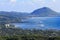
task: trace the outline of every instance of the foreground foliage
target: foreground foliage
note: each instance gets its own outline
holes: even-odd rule
[[[0,28],[0,40],[60,40],[60,30],[51,30],[53,29],[49,30],[43,30],[31,29],[27,29],[15,28],[8,28],[2,27],[4,28]]]
[[[45,37],[37,35],[22,35],[18,36],[8,36],[10,37],[6,36],[0,36],[0,40],[60,40],[60,37]]]

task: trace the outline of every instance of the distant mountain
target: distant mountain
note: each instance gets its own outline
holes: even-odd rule
[[[18,13],[16,12],[10,12],[0,11],[0,24],[5,23],[10,23],[15,22],[19,22],[22,21],[18,18],[19,12]]]
[[[23,21],[27,19],[27,18],[36,17],[60,17],[60,14],[59,13],[54,11],[47,7],[45,7],[35,10],[31,13],[27,13],[23,12],[25,13],[21,12],[12,12],[0,11],[0,23],[1,23],[8,22],[6,23],[11,22],[22,22],[22,18],[23,20]]]
[[[36,16],[43,17],[59,17],[60,15],[60,14],[54,11],[47,7],[44,7],[33,11],[31,14]]]
[[[8,23],[17,22],[21,22],[22,19],[27,18],[30,14],[29,13],[17,12],[12,12],[0,11],[0,23],[5,23],[3,22]]]

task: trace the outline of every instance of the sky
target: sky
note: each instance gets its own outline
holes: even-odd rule
[[[60,0],[0,0],[0,11],[10,11],[23,12],[30,12],[28,13],[32,12],[37,9],[44,7],[48,7],[57,12],[60,12],[60,5],[59,7],[60,3]]]

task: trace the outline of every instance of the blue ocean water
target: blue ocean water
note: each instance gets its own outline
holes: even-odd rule
[[[60,30],[60,17],[35,17],[31,18],[25,19],[26,21],[22,23],[12,23],[17,27],[23,28],[26,29],[24,28],[30,29],[34,29],[32,28],[39,29],[55,29]]]

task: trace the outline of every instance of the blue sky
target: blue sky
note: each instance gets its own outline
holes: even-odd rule
[[[60,5],[59,7],[60,3],[60,0],[0,0],[0,11],[11,11],[24,12],[31,12],[36,9],[44,7],[48,7],[55,11],[60,12]]]

